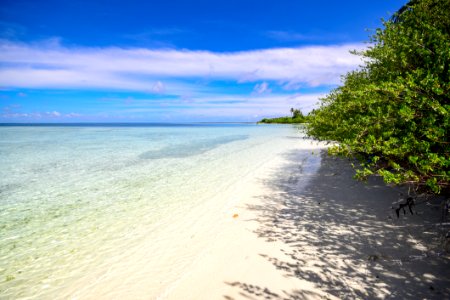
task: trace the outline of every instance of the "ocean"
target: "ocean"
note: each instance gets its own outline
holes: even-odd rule
[[[150,291],[157,294],[183,273],[205,246],[200,239],[188,247],[182,244],[183,229],[204,226],[193,218],[186,220],[190,212],[198,212],[199,218],[214,206],[212,202],[221,200],[221,210],[233,199],[233,187],[275,155],[289,148],[303,137],[300,127],[290,125],[222,124],[77,124],[55,125],[48,124],[44,126],[0,126],[0,299],[37,299],[82,298],[87,295],[83,288],[102,284],[121,271],[119,267],[131,268],[122,262],[131,258],[154,267],[141,272],[153,273]]]

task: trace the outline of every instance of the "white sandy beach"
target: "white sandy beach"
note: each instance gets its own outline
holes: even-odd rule
[[[97,273],[83,278],[61,296],[79,299],[378,299],[444,299],[450,296],[450,271],[449,256],[441,251],[438,236],[439,211],[433,206],[423,204],[416,208],[418,215],[406,215],[397,220],[391,205],[400,199],[400,188],[390,188],[375,180],[366,184],[352,179],[352,170],[348,162],[326,156],[322,146],[311,144],[307,146],[299,139],[299,147],[275,156],[264,163],[254,172],[243,177],[239,184],[223,190],[218,197],[191,211],[164,228],[157,234],[167,238],[159,240],[148,239],[133,253],[126,252],[112,261]],[[149,253],[151,243],[161,243],[163,250],[159,253]]]
[[[178,293],[184,293],[182,287],[197,276],[197,268],[205,270],[207,276],[211,278],[210,274],[216,274],[214,263],[209,263],[211,256],[219,258],[219,267],[229,262],[241,264],[242,250],[248,249],[252,253],[268,245],[270,250],[272,243],[268,244],[262,239],[258,239],[255,233],[258,216],[254,211],[248,209],[248,205],[260,203],[259,197],[270,192],[270,188],[265,186],[264,181],[269,180],[272,173],[283,165],[285,161],[284,153],[286,149],[282,148],[278,153],[260,162],[259,167],[235,180],[232,185],[219,187],[215,197],[189,210],[158,227],[148,237],[117,255],[117,250],[112,249],[111,256],[103,261],[90,272],[61,292],[61,298],[92,299],[106,299],[117,298],[134,299],[179,298]],[[322,146],[303,141],[299,136],[290,143],[298,151],[308,151],[315,149],[317,155]],[[208,292],[203,296],[209,298]],[[222,289],[218,287],[218,292]]]
[[[269,177],[253,179],[251,190],[247,190],[231,212],[237,211],[240,215],[237,220],[230,220],[218,237],[213,240],[205,256],[193,265],[191,272],[167,295],[167,299],[448,299],[450,295],[450,273],[449,254],[443,252],[438,235],[439,211],[435,206],[423,204],[416,207],[418,215],[405,215],[398,219],[391,208],[392,202],[398,201],[400,189],[387,187],[377,179],[365,184],[353,180],[349,162],[327,157],[325,153],[300,151],[293,150],[285,155],[282,163],[272,167]],[[319,169],[314,175],[315,166]]]

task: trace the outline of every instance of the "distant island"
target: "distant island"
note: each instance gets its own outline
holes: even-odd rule
[[[307,119],[307,117],[303,115],[301,111],[298,109],[291,108],[291,112],[292,116],[288,116],[275,118],[264,118],[260,121],[257,123],[270,124],[289,124],[302,123],[306,123]]]

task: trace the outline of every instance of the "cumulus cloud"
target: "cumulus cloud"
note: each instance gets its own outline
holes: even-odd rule
[[[313,46],[293,48],[281,48],[222,53],[207,51],[200,51],[134,48],[128,49],[113,47],[99,48],[77,47],[64,47],[55,42],[39,44],[26,44],[0,40],[0,87],[35,88],[101,88],[146,91],[149,85],[155,82],[156,78],[168,80],[204,79],[215,80],[233,80],[239,82],[277,81],[281,84],[290,84],[301,83],[307,86],[332,85],[339,83],[341,74],[358,67],[360,59],[356,56],[350,54],[348,50],[364,48],[359,44],[349,44],[329,46]],[[155,89],[161,91],[160,84],[156,85]]]

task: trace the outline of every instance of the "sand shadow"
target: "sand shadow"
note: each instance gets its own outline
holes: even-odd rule
[[[325,152],[314,154],[309,151],[294,151],[286,154],[287,163],[279,169],[269,181],[263,182],[273,192],[261,198],[260,204],[248,208],[257,212],[260,225],[255,234],[267,241],[283,242],[283,258],[260,254],[285,276],[299,279],[298,289],[279,292],[276,286],[258,286],[248,282],[233,281],[226,284],[238,289],[241,297],[251,299],[303,299],[320,298],[363,299],[450,299],[450,259],[448,253],[443,252],[441,242],[442,228],[436,225],[440,222],[440,212],[432,201],[416,207],[416,215],[402,215],[398,220],[392,206],[400,197],[401,188],[388,187],[378,178],[371,179],[366,183],[355,181],[349,161],[328,156]],[[301,282],[313,283],[319,293],[302,289]],[[223,296],[227,299],[234,299],[229,296]]]

